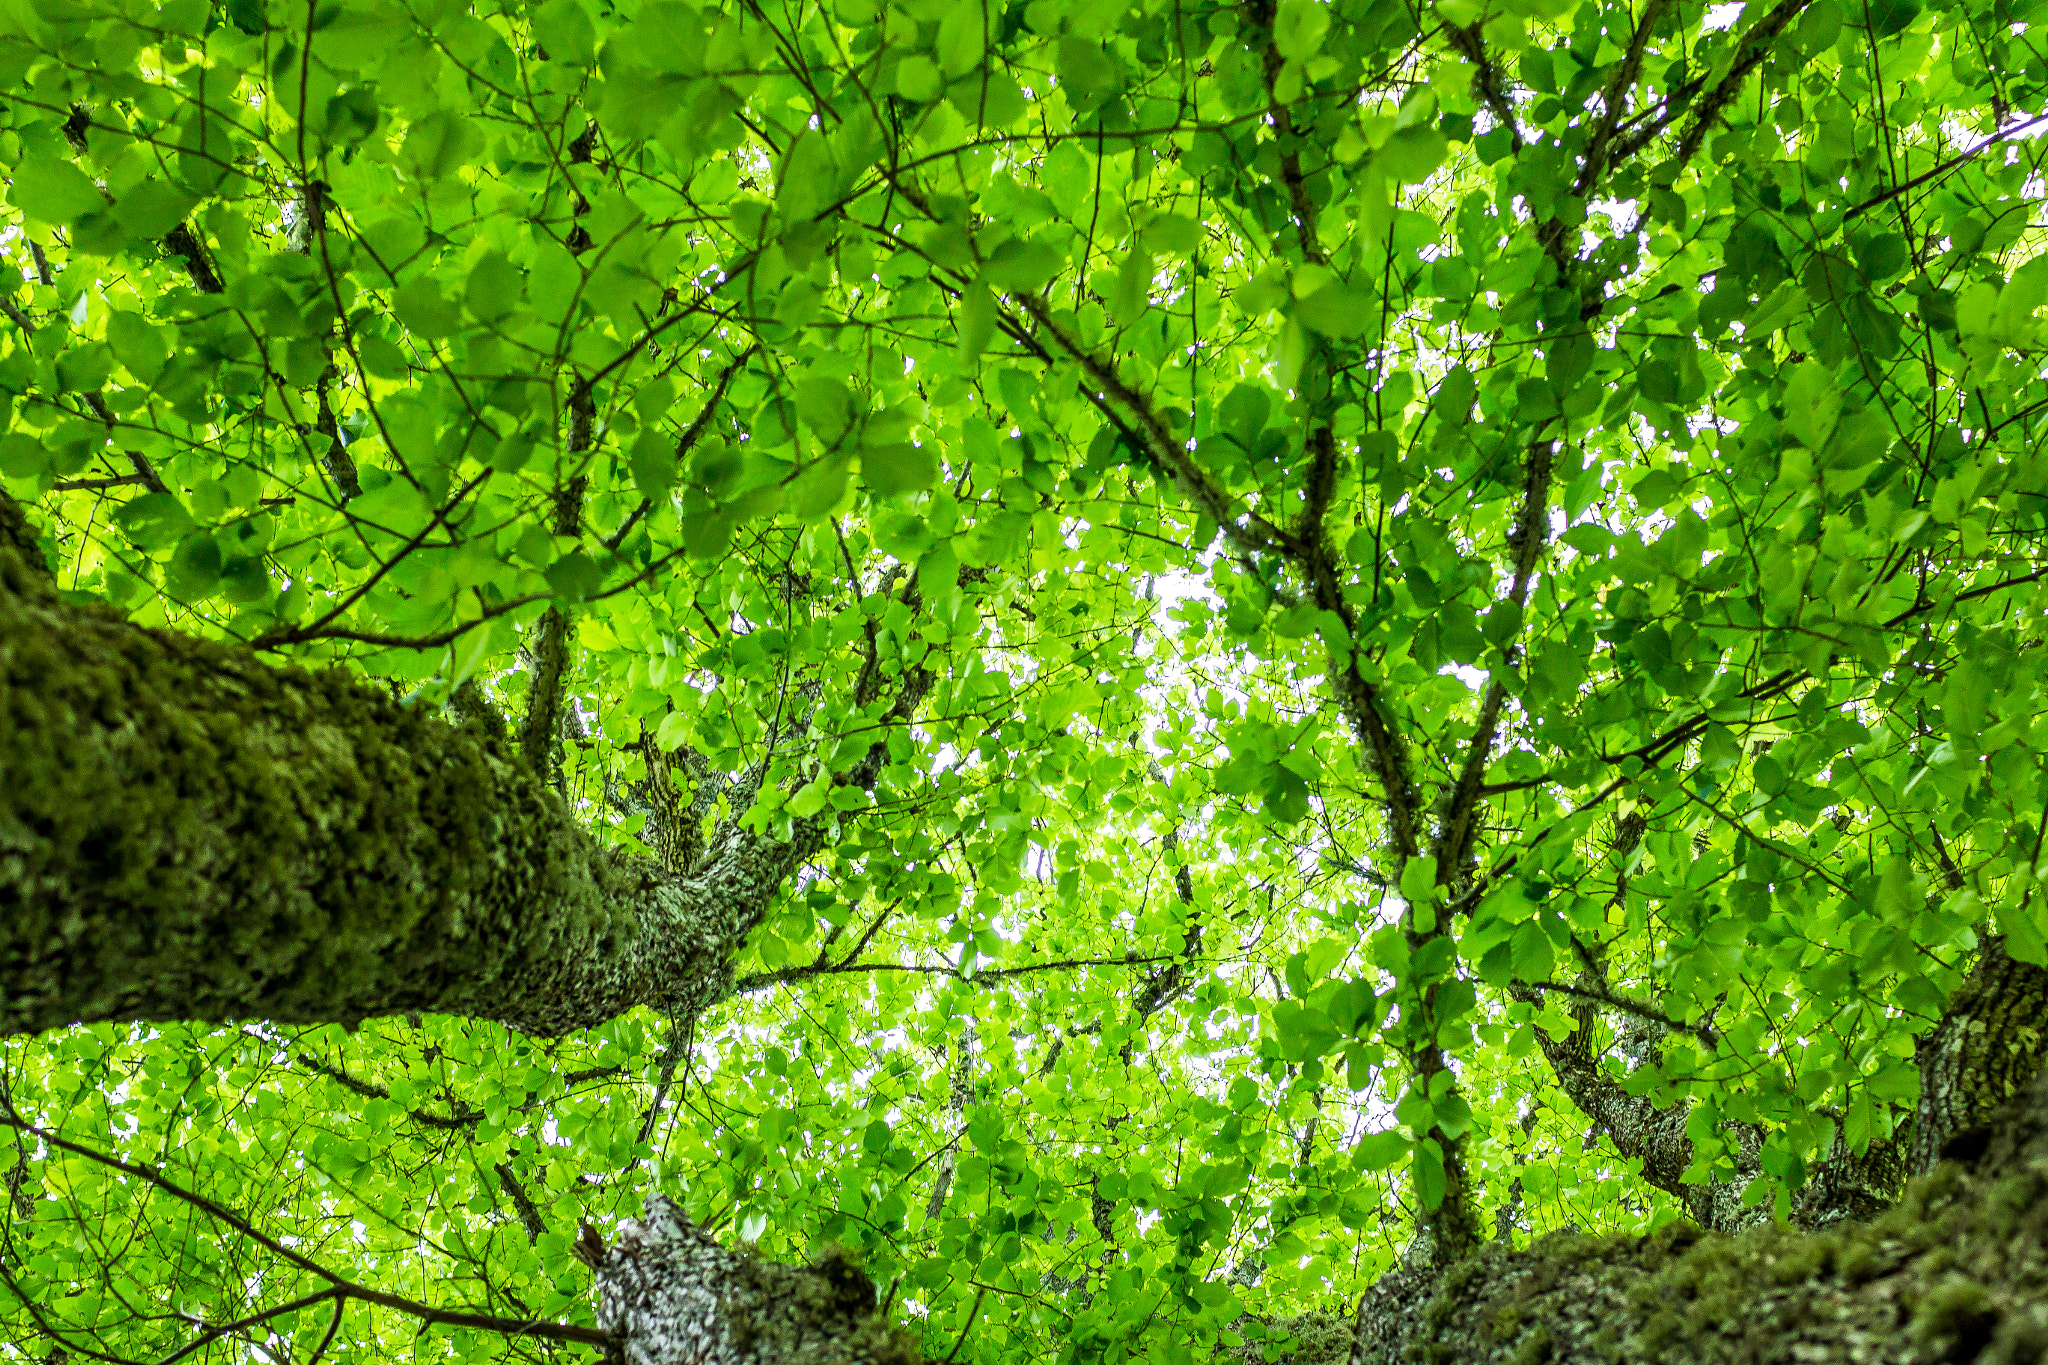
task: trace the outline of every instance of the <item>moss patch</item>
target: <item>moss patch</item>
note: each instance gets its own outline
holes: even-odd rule
[[[1362,1365],[1393,1365],[1397,1361],[1665,1365],[1781,1361],[1930,1365],[1947,1361],[2040,1361],[2048,1357],[2048,1076],[2043,1076],[2001,1120],[1978,1170],[1950,1164],[1909,1185],[1899,1204],[1868,1224],[1842,1223],[1810,1235],[1765,1226],[1732,1238],[1674,1225],[1642,1238],[1552,1236],[1519,1253],[1491,1246],[1444,1276],[1402,1343],[1366,1353]]]
[[[61,602],[10,541],[0,541],[0,871],[0,1034],[34,1032],[79,1021],[268,1018],[284,1022],[342,1022],[413,1009],[462,1013],[549,1034],[597,1023],[723,970],[720,933],[702,933],[692,904],[649,863],[624,860],[599,847],[494,733],[404,706],[348,674],[273,667],[246,650],[132,625],[111,611]]]

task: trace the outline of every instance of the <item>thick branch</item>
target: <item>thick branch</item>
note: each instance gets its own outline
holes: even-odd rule
[[[11,775],[0,801],[0,1036],[95,1020],[343,1022],[411,1010],[490,1018],[541,1036],[599,1024],[643,1003],[688,1017],[729,993],[731,959],[788,874],[824,845],[829,817],[795,821],[785,839],[726,823],[689,877],[599,846],[508,746],[479,726],[454,726],[343,674],[271,668],[248,650],[137,627],[107,609],[64,603],[22,557],[35,548],[16,505],[0,499],[0,768]],[[873,782],[881,763],[871,752],[845,780]],[[907,686],[898,706],[915,706],[923,691]]]
[[[188,223],[180,223],[163,238],[163,245],[168,253],[178,258],[185,267],[194,287],[204,294],[221,294],[224,290],[224,286],[200,239]]]
[[[493,1169],[500,1179],[501,1185],[512,1202],[531,1243],[537,1243],[546,1230],[545,1222],[509,1160],[495,1164]]]
[[[927,1220],[937,1219],[944,1210],[956,1172],[958,1137],[965,1111],[974,1098],[973,1069],[978,1039],[973,1019],[964,1017],[961,1021],[959,1036],[952,1045],[955,1064],[948,1097],[947,1111],[956,1134],[945,1146],[940,1158],[939,1168],[925,1210]]]
[[[353,1282],[265,1233],[250,1220],[214,1200],[184,1187],[151,1165],[129,1162],[67,1139],[48,1129],[29,1122],[10,1109],[0,1109],[0,1124],[33,1135],[44,1143],[139,1181],[195,1209],[286,1262],[325,1282],[335,1296],[360,1300],[396,1310],[426,1323],[465,1327],[564,1342],[610,1345],[606,1333],[582,1326],[537,1320],[521,1321],[438,1307]]]
[[[1113,361],[1097,356],[1055,318],[1049,306],[1035,295],[1018,295],[1016,300],[1062,351],[1081,366],[1091,386],[1130,414],[1146,438],[1152,462],[1178,483],[1197,509],[1214,520],[1235,547],[1248,552],[1283,551],[1288,539],[1283,531],[1243,505],[1197,464],[1183,442],[1176,439],[1162,415],[1118,373]]]
[[[1958,990],[1937,1027],[1918,1041],[1917,1058],[1921,1075],[1921,1092],[1908,1161],[1911,1175],[1925,1174],[1953,1150],[1981,1147],[1990,1115],[2026,1086],[2048,1061],[2048,970],[2012,959],[2000,938],[1988,938],[1975,968]]]
[[[1490,760],[1507,692],[1507,681],[1496,673],[1489,681],[1456,785],[1445,804],[1444,818],[1435,844],[1439,883],[1455,886],[1464,874],[1464,864],[1471,855],[1486,766]],[[1517,612],[1525,608],[1548,537],[1548,496],[1557,442],[1541,435],[1529,447],[1524,474],[1524,496],[1508,543],[1515,557],[1513,581],[1504,603],[1495,605],[1494,611],[1510,607]]]
[[[1938,1025],[1918,1043],[1921,1092],[1918,1114],[1895,1134],[1854,1153],[1841,1134],[1793,1199],[1793,1224],[1809,1228],[1870,1217],[1895,1201],[1906,1176],[1927,1174],[1946,1156],[1973,1156],[1989,1141],[1988,1120],[2048,1065],[2048,1042],[2041,1021],[2048,1018],[2048,970],[2015,961],[1991,938],[1972,973],[1957,990]],[[1536,1003],[1539,990],[1561,990],[1577,999],[1578,1030],[1561,1038],[1537,1028],[1537,1042],[1566,1093],[1627,1158],[1641,1158],[1644,1181],[1682,1199],[1700,1226],[1724,1231],[1750,1225],[1763,1215],[1739,1206],[1739,1191],[1757,1171],[1755,1155],[1764,1134],[1750,1125],[1725,1124],[1737,1172],[1733,1179],[1689,1186],[1680,1178],[1693,1161],[1693,1144],[1686,1135],[1689,1108],[1658,1109],[1647,1096],[1635,1096],[1601,1068],[1590,1047],[1594,1003],[1616,1007],[1657,1024],[1657,1013],[1616,996],[1596,979],[1582,987],[1516,987],[1517,998]]]
[[[1134,1000],[1134,1022],[1139,1025],[1184,992],[1188,985],[1188,967],[1200,953],[1206,927],[1200,912],[1195,906],[1190,866],[1179,851],[1185,825],[1172,829],[1162,840],[1161,849],[1167,858],[1181,858],[1173,870],[1173,887],[1187,914],[1181,953],[1156,970],[1146,974]],[[1133,1044],[1127,1040],[1122,1058],[1128,1065]],[[1155,779],[1163,778],[1155,766]]]
[[[339,424],[330,400],[330,385],[339,373],[330,362],[315,382],[316,412],[315,431],[325,440],[325,449],[319,452],[322,463],[335,487],[337,503],[345,504],[361,494],[358,471],[340,436]]]
[[[678,440],[675,455],[678,466],[682,466],[711,423],[731,381],[760,348],[756,345],[748,348],[733,359],[720,374],[696,417]],[[604,543],[608,550],[616,551],[634,527],[654,506],[653,499],[644,499]]]
[[[1473,87],[1499,125],[1509,132],[1511,151],[1519,152],[1526,143],[1514,115],[1512,104],[1499,68],[1485,48],[1482,21],[1462,26],[1446,23],[1441,31],[1456,49],[1474,65]]]
[[[1647,1237],[1554,1235],[1519,1253],[1497,1244],[1440,1278],[1404,1271],[1384,1278],[1361,1302],[1350,1365],[1390,1365],[1411,1359],[1461,1365],[1512,1360],[1569,1365],[1693,1365],[1731,1361],[1797,1361],[1815,1365],[1933,1365],[1937,1362],[2039,1360],[2048,1332],[2042,1269],[2048,1234],[2048,1077],[1997,1116],[1986,1152],[1971,1166],[1949,1165],[1912,1186],[1897,1206],[1870,1225],[1845,1224],[1802,1236],[1765,1225],[1733,1239],[1674,1223]]]
[[[1602,114],[1583,155],[1580,172],[1574,186],[1574,192],[1583,196],[1597,182],[1608,166],[1607,155],[1613,139],[1624,118],[1625,97],[1639,75],[1649,40],[1674,0],[1650,0],[1637,20],[1630,44],[1621,62],[1617,63],[1602,93]]]
[[[1592,1046],[1595,1018],[1591,1000],[1582,1000],[1574,1011],[1577,1029],[1561,1035],[1537,1027],[1535,1037],[1562,1090],[1599,1130],[1607,1135],[1623,1158],[1640,1161],[1643,1182],[1682,1200],[1696,1223],[1710,1229],[1730,1230],[1755,1220],[1738,1202],[1745,1175],[1753,1174],[1762,1135],[1753,1128],[1731,1126],[1727,1138],[1739,1173],[1737,1180],[1687,1184],[1681,1179],[1693,1162],[1694,1146],[1686,1132],[1689,1110],[1684,1107],[1661,1109],[1647,1096],[1630,1095],[1622,1083],[1602,1070]],[[1534,1004],[1540,999],[1533,989],[1517,988],[1516,997]]]

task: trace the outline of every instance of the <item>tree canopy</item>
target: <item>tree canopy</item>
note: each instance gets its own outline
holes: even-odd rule
[[[1360,1293],[1567,1229],[1638,1234],[1865,1219],[1983,1131],[2048,1057],[2048,778],[2043,756],[2043,170],[2048,60],[2031,0],[1434,0],[1008,0],[168,0],[0,2],[0,772],[0,1361],[584,1360],[604,1337],[590,1269],[648,1198],[719,1240],[824,1277],[934,1361],[1346,1359]],[[779,1293],[743,1264],[731,1294]]]

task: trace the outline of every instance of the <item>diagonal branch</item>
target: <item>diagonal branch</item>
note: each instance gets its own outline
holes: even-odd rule
[[[514,1207],[531,1243],[537,1243],[546,1230],[545,1222],[508,1158],[494,1165],[493,1170]]]
[[[438,1307],[355,1283],[267,1235],[247,1219],[203,1195],[184,1187],[150,1166],[130,1162],[68,1140],[11,1112],[0,1112],[0,1123],[33,1135],[46,1144],[141,1181],[202,1212],[285,1261],[326,1282],[329,1288],[307,1302],[334,1295],[390,1308],[426,1323],[476,1329],[568,1343],[611,1345],[612,1334],[597,1329],[541,1320],[517,1320]],[[271,1315],[305,1304],[297,1303],[272,1311]]]
[[[675,451],[675,459],[679,468],[686,462],[691,452],[710,426],[732,380],[760,348],[756,343],[739,354],[722,370],[697,415],[678,440]],[[608,551],[616,551],[634,527],[654,506],[653,499],[644,499],[621,523],[617,530],[602,543]]]
[[[1581,158],[1581,169],[1572,189],[1574,194],[1583,196],[1593,187],[1608,168],[1608,153],[1611,143],[1624,119],[1624,96],[1638,78],[1650,38],[1676,0],[1649,0],[1638,20],[1628,48],[1602,91],[1602,114]]]
[[[1690,161],[1715,120],[1736,97],[1750,73],[1768,57],[1775,38],[1808,7],[1812,0],[1783,0],[1745,34],[1735,48],[1730,68],[1706,95],[1693,104],[1679,105],[1672,102],[1677,94],[1698,92],[1699,86],[1693,83],[1667,94],[1663,113],[1616,143],[1609,164],[1627,160],[1669,129],[1690,108],[1693,115],[1673,160],[1680,166]]]
[[[1525,145],[1501,71],[1486,49],[1483,37],[1483,19],[1463,26],[1446,23],[1441,30],[1451,43],[1474,67],[1473,86],[1499,125],[1509,132],[1511,152],[1519,152]]]
[[[826,845],[841,816],[832,808],[777,828],[725,821],[686,877],[599,843],[505,741],[478,724],[455,725],[337,670],[321,674],[270,666],[251,648],[140,627],[107,609],[64,601],[55,591],[18,503],[0,496],[0,714],[40,719],[0,730],[0,767],[23,778],[0,787],[0,829],[14,831],[0,898],[0,1036],[99,1020],[343,1022],[419,1010],[498,1020],[525,1033],[550,1036],[602,1023],[643,1004],[687,1018],[728,996],[734,956],[790,875]],[[874,722],[879,735],[835,783],[872,787],[888,759],[887,729],[909,723],[934,681],[927,668],[903,673],[894,704]]]

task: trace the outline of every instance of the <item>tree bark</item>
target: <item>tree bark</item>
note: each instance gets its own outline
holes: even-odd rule
[[[842,1252],[830,1248],[807,1268],[782,1265],[721,1247],[663,1196],[650,1197],[645,1217],[623,1224],[616,1240],[595,1259],[600,1325],[618,1340],[607,1365],[915,1365],[920,1355],[915,1339],[878,1313],[874,1285]]]
[[[1923,1175],[1950,1153],[1965,1154],[1982,1146],[1989,1117],[2048,1064],[2048,970],[2012,959],[2000,938],[1987,939],[1976,968],[1958,991],[1937,1027],[1919,1040],[1917,1059],[1923,1082],[1910,1145],[1910,1173]]]
[[[642,1003],[684,1017],[720,999],[730,987],[730,961],[787,874],[824,844],[826,820],[797,821],[784,838],[759,837],[727,821],[686,874],[600,846],[508,741],[477,722],[457,726],[341,672],[275,668],[244,649],[132,625],[111,610],[65,602],[54,592],[20,508],[0,495],[0,1010],[0,1037],[95,1020],[342,1022],[413,1010],[489,1018],[540,1036],[596,1025]],[[871,782],[880,763],[872,751],[853,780]]]
[[[1840,1220],[1873,1218],[1898,1197],[1907,1176],[1928,1174],[1944,1156],[1979,1152],[1988,1138],[1987,1117],[2014,1096],[2048,1063],[2048,970],[2011,959],[1999,938],[1991,937],[1934,1029],[1918,1041],[1921,1092],[1917,1111],[1890,1138],[1873,1142],[1865,1152],[1852,1152],[1840,1136],[1793,1200],[1792,1225],[1812,1230]],[[1559,1036],[1538,1028],[1535,1037],[1562,1089],[1624,1158],[1640,1160],[1643,1180],[1682,1199],[1696,1224],[1713,1231],[1738,1232],[1769,1217],[1769,1209],[1743,1206],[1740,1196],[1758,1171],[1763,1132],[1750,1124],[1724,1123],[1721,1132],[1736,1169],[1734,1177],[1688,1185],[1682,1180],[1694,1157],[1686,1108],[1659,1108],[1646,1096],[1634,1095],[1602,1066],[1590,1047],[1596,1008],[1590,995],[1574,999],[1578,1029]],[[1538,990],[1520,986],[1517,998],[1535,1002]]]
[[[1409,1269],[1387,1276],[1360,1303],[1349,1365],[1516,1363],[1520,1365],[1685,1365],[1689,1362],[1780,1362],[1911,1365],[1973,1360],[2011,1365],[2048,1359],[2048,1076],[2043,1076],[1983,1125],[1988,1141],[1974,1166],[1951,1161],[1910,1185],[1900,1202],[1871,1223],[1843,1222],[1806,1235],[1767,1224],[1731,1238],[1678,1222],[1645,1237],[1553,1235],[1520,1252],[1491,1245],[1438,1277]]]

